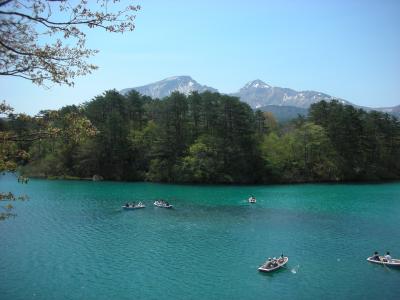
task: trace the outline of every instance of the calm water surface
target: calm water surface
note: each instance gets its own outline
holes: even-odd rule
[[[7,299],[268,299],[391,299],[399,299],[400,285],[400,271],[368,263],[364,260],[375,250],[383,251],[392,250],[393,256],[400,257],[400,183],[352,185],[354,184],[332,185],[318,184],[267,186],[203,186],[100,182],[31,180],[27,185],[18,184],[14,176],[2,176],[0,180],[0,190],[30,195],[30,201],[16,203],[17,218],[0,223],[1,240],[0,247],[0,299]],[[262,274],[257,271],[258,266],[270,256],[279,256],[282,252],[290,257],[286,268],[271,274]],[[128,201],[144,201],[148,206],[144,209],[133,211],[122,211],[119,206]],[[152,200],[163,197],[176,207],[170,210],[153,207]],[[252,194],[257,197],[257,204],[251,205],[245,201]]]

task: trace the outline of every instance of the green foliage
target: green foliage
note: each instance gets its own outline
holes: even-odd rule
[[[343,105],[337,101],[328,102],[322,101],[322,102],[312,105],[310,109],[310,120],[317,124],[321,125],[326,131],[329,138],[339,157],[336,163],[343,175],[341,179],[348,180],[369,180],[392,179],[399,178],[400,170],[400,124],[399,120],[390,115],[374,111],[368,113],[360,109],[356,109],[349,105]]]
[[[23,146],[29,152],[30,162],[21,169],[28,175],[61,178],[90,178],[96,174],[110,180],[145,180],[163,182],[225,183],[307,182],[322,181],[395,179],[400,178],[400,125],[397,119],[378,112],[367,112],[343,105],[336,101],[315,103],[310,109],[309,117],[300,116],[291,123],[279,125],[272,114],[255,111],[235,97],[208,92],[200,94],[196,92],[188,96],[178,93],[174,93],[162,100],[155,100],[134,92],[124,96],[113,90],[96,97],[81,107],[69,106],[57,111],[46,111],[30,123],[10,122],[11,130],[29,131],[45,124],[54,135],[52,139],[38,139]],[[22,146],[17,144],[15,150]]]
[[[22,167],[22,170],[30,175],[49,178],[52,176],[59,178],[68,178],[69,174],[75,171],[73,167],[74,154],[78,145],[89,137],[95,135],[96,131],[87,118],[83,116],[80,108],[74,106],[70,107],[66,107],[57,112],[51,111],[43,111],[37,117],[32,117],[22,114],[17,115],[11,114],[12,110],[4,103],[0,107],[0,114],[8,114],[5,126],[1,127],[0,134],[0,172],[15,172],[18,166]],[[15,215],[12,210],[12,205],[8,204],[4,206],[0,206],[0,221]],[[26,196],[16,196],[11,193],[0,193],[0,201],[7,202],[26,199]],[[20,175],[17,180],[22,183],[27,183],[28,179]],[[26,165],[29,160],[30,164]]]
[[[188,153],[182,160],[182,164],[180,170],[181,174],[180,177],[181,181],[186,182],[211,183],[228,181],[228,175],[223,174],[222,166],[220,157],[219,157],[217,144],[215,139],[210,136],[202,136],[195,141],[195,143],[190,146]]]

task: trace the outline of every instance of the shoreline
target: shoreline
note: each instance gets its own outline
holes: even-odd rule
[[[312,184],[378,184],[393,183],[400,182],[400,179],[371,180],[332,180],[310,181],[312,180],[282,181],[259,182],[249,183],[227,182],[206,182],[202,183],[196,182],[185,182],[173,181],[169,182],[161,181],[135,180],[113,180],[109,179],[93,180],[93,178],[87,177],[81,177],[65,175],[59,176],[55,176],[33,175],[35,176],[23,175],[29,178],[35,179],[54,180],[79,181],[88,181],[99,182],[103,181],[110,182],[133,183],[150,183],[165,184],[188,185],[206,185],[211,186],[216,185],[228,185],[226,186],[235,185],[244,186],[267,185],[289,185]]]

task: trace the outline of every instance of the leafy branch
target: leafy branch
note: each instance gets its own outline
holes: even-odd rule
[[[70,1],[58,0],[47,1],[43,0],[30,0],[26,1],[10,0],[2,0],[0,4],[0,75],[24,78],[38,85],[46,86],[47,81],[59,84],[73,85],[75,77],[90,74],[99,67],[86,61],[99,51],[86,48],[86,30],[99,29],[114,33],[121,33],[135,30],[135,14],[141,7],[137,5],[128,5],[119,9],[121,5],[121,0],[98,0],[96,6],[86,0],[82,0],[73,6]]]

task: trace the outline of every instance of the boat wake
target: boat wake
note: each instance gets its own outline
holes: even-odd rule
[[[300,265],[298,265],[296,266],[290,270],[292,272],[290,273],[296,274],[298,271],[300,267]]]

